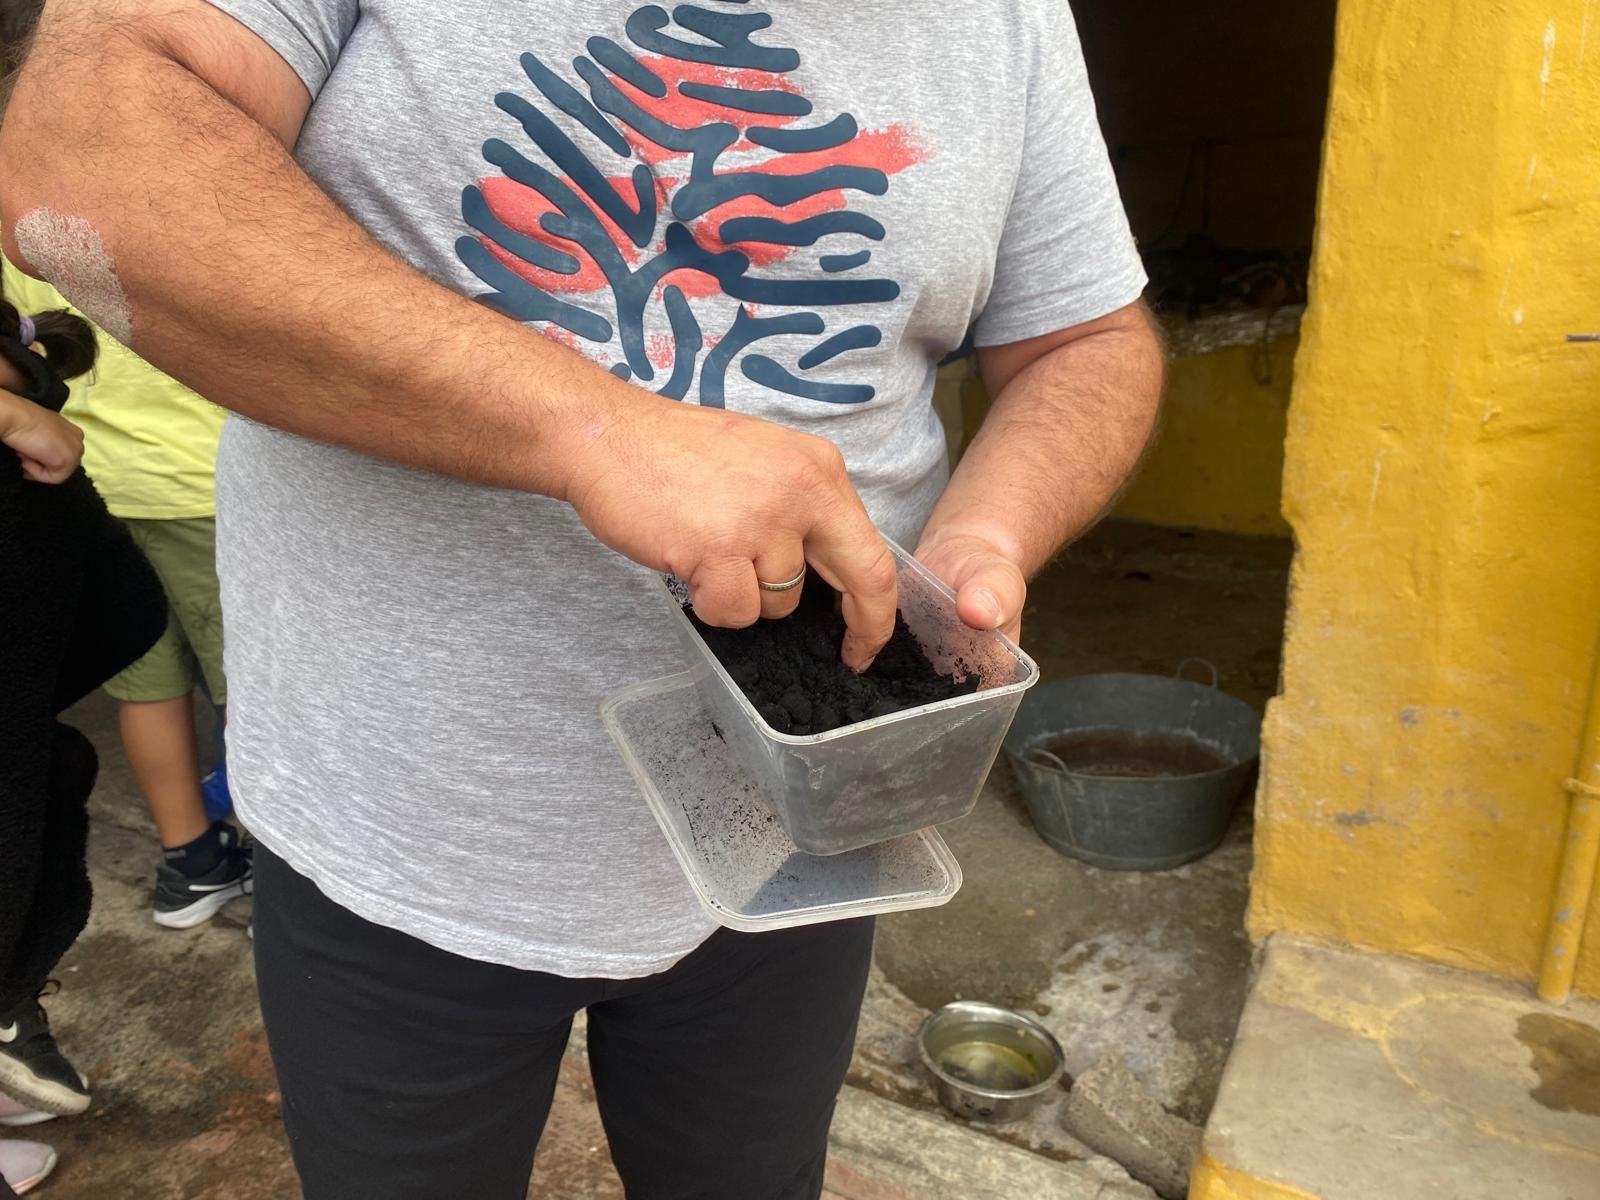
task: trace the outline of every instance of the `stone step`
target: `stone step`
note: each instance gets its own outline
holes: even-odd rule
[[[1192,1200],[1433,1198],[1437,1200],[1600,1200],[1600,1004],[1576,1000],[1564,1009],[1544,1005],[1523,985],[1414,960],[1332,947],[1279,935],[1268,943],[1205,1135],[1204,1152],[1190,1189]]]
[[[842,1092],[833,1127],[827,1186],[839,1200],[1153,1200],[1156,1194],[1109,1161],[1059,1162],[1007,1144],[948,1119],[912,1109],[849,1086]]]

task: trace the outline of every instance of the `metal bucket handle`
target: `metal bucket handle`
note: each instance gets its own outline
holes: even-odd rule
[[[1064,762],[1050,750],[1042,746],[1038,746],[1028,750],[1025,756],[1029,761],[1044,760],[1043,762],[1034,761],[1034,765],[1047,766],[1055,768],[1065,774],[1071,773]]]
[[[1028,750],[1024,756],[1029,763],[1038,768],[1058,770],[1063,778],[1059,781],[1051,781],[1051,788],[1066,787],[1066,777],[1071,774],[1070,770],[1062,759],[1044,746],[1037,746]],[[1079,835],[1074,823],[1072,812],[1069,806],[1059,809],[1058,817],[1065,827],[1067,839],[1071,844],[1076,844]]]
[[[1220,680],[1218,669],[1213,663],[1204,658],[1196,656],[1183,658],[1174,672],[1174,677],[1181,680],[1185,678],[1184,671],[1192,664],[1197,664],[1206,668],[1210,671],[1211,678],[1209,686],[1214,690],[1218,688]]]

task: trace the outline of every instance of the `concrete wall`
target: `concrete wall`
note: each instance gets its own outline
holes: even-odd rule
[[[1159,437],[1113,515],[1152,524],[1279,537],[1289,536],[1289,528],[1280,511],[1286,422],[1298,335],[1292,335],[1263,344],[1232,346],[1208,353],[1180,355],[1171,361]],[[941,368],[933,400],[944,422],[951,462],[955,463],[988,411],[988,398],[971,359]]]
[[[1115,515],[1154,524],[1286,537],[1290,530],[1280,511],[1287,415],[1298,336],[1291,337],[1174,358],[1170,365],[1160,433],[1139,474],[1121,500]]]
[[[1135,233],[1145,249],[1173,249],[1195,234],[1207,234],[1221,245],[1304,253],[1311,245],[1323,123],[1331,65],[1334,0],[1230,0],[1174,5],[1167,0],[1073,0],[1103,127]],[[1291,337],[1273,343],[1266,363],[1258,346],[1179,355],[1173,362],[1161,438],[1118,514],[1152,523],[1281,536],[1289,532],[1280,512],[1285,421],[1295,341]]]
[[[1189,234],[1206,231],[1227,245],[1305,250],[1311,243],[1321,137],[1331,59],[1331,35],[1335,0],[1192,0],[1072,0],[1106,138],[1115,160],[1135,232],[1146,244],[1180,245]],[[1183,179],[1196,149],[1187,195]]]
[[[1252,932],[1295,931],[1526,978],[1537,968],[1567,812],[1561,781],[1572,773],[1600,623],[1600,346],[1567,346],[1565,333],[1600,326],[1600,8],[1585,0],[1343,0],[1310,297],[1289,417],[1285,509],[1299,541],[1282,694],[1268,710]],[[1591,913],[1577,987],[1600,995],[1600,912]]]

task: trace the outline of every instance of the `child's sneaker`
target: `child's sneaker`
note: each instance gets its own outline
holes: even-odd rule
[[[19,1196],[35,1187],[52,1172],[57,1162],[56,1152],[50,1147],[41,1143],[19,1140],[0,1140],[0,1176],[13,1192]]]
[[[233,827],[220,823],[215,827],[222,843],[223,853],[213,869],[192,876],[166,861],[158,867],[153,906],[153,918],[157,924],[168,928],[187,929],[207,921],[233,899],[250,894],[253,889],[253,876],[251,846]]]
[[[86,1079],[63,1055],[50,1032],[45,1011],[36,998],[30,998],[7,1013],[0,1013],[0,1090],[30,1108],[57,1115],[73,1115],[89,1107],[90,1097]]]

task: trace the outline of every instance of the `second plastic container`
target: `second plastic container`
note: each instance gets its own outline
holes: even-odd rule
[[[700,695],[727,742],[762,785],[766,799],[799,849],[818,856],[841,853],[962,817],[971,810],[1025,690],[1038,680],[1037,666],[1025,653],[999,634],[970,629],[957,617],[954,594],[902,549],[891,544],[898,566],[899,604],[909,629],[940,671],[978,674],[979,691],[802,738],[780,733],[767,724],[706,645],[681,609],[688,595],[681,581],[663,577],[663,593],[675,614]]]

